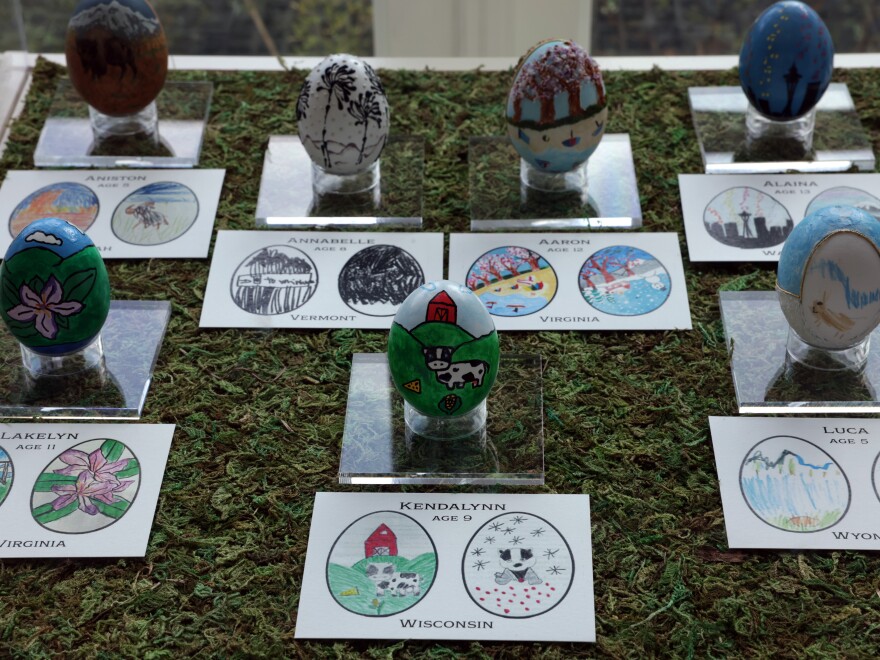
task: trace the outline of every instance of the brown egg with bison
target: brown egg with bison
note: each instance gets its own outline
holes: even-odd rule
[[[168,50],[165,34],[157,15],[147,0],[81,0],[77,5],[68,24],[65,53],[71,81],[85,101],[102,113],[113,116],[124,116],[139,112],[151,103],[163,88],[167,72]]]

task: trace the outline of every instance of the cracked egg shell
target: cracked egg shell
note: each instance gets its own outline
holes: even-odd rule
[[[56,218],[46,218],[35,221],[24,228],[12,242],[0,267],[0,315],[12,334],[24,345],[36,353],[51,356],[69,354],[87,346],[97,337],[108,315],[110,299],[109,278],[100,253],[90,238],[70,223]]]
[[[81,0],[76,6],[69,22],[66,36],[65,55],[72,84],[87,103],[102,113],[112,116],[131,115],[144,109],[158,96],[164,85],[168,64],[168,49],[164,31],[155,11],[147,0]]]
[[[522,158],[539,170],[559,173],[571,171],[581,165],[593,154],[604,134],[608,113],[604,83],[598,65],[581,46],[570,41],[550,40],[536,45],[521,59],[507,100],[506,117],[508,125],[508,137]]]
[[[859,344],[880,322],[880,222],[863,210],[847,206],[832,206],[819,209],[796,225],[784,243],[778,266],[776,288],[782,310],[793,331],[808,345],[831,350],[843,350]]]
[[[324,59],[306,77],[297,100],[296,109],[299,136],[309,156],[317,166],[330,173],[338,175],[350,175],[365,172],[379,157],[388,139],[390,119],[390,111],[384,89],[377,74],[367,63],[356,57],[346,54],[333,54]]]

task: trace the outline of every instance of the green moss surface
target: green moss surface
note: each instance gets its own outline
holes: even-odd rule
[[[109,261],[108,266],[115,299],[170,299],[174,311],[142,421],[178,424],[146,559],[0,562],[0,654],[26,657],[79,656],[377,658],[451,658],[580,657],[877,656],[880,636],[880,559],[866,552],[729,551],[706,416],[736,413],[718,306],[718,290],[770,289],[775,276],[772,264],[693,265],[684,259],[694,328],[691,332],[501,333],[502,352],[541,353],[544,362],[547,485],[515,492],[590,493],[598,642],[594,645],[502,643],[372,642],[296,643],[293,638],[314,492],[359,489],[336,485],[351,353],[384,351],[387,333],[349,330],[323,331],[199,330],[198,322],[209,266],[208,260]],[[469,136],[503,135],[503,107],[511,73],[381,72],[394,112],[393,132],[426,137],[425,230],[466,231],[469,226],[467,149]],[[685,92],[689,85],[736,84],[735,73],[669,73],[656,70],[644,73],[608,72],[609,132],[630,132],[645,220],[644,231],[677,231],[685,248],[676,174],[702,171]],[[216,86],[201,166],[228,169],[216,223],[218,229],[252,229],[264,150],[270,134],[295,132],[294,100],[305,72],[174,74],[181,79],[210,79]],[[15,125],[0,170],[27,169],[61,69],[41,63],[23,115]],[[880,71],[836,71],[834,80],[847,80],[876,153],[880,146]]]

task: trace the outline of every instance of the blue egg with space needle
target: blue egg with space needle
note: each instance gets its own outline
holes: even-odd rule
[[[752,106],[762,115],[772,120],[787,121],[799,118],[814,108],[828,87],[832,74],[834,47],[826,26],[817,13],[804,3],[794,0],[783,0],[772,5],[761,14],[747,33],[740,53],[739,72],[741,85]]]

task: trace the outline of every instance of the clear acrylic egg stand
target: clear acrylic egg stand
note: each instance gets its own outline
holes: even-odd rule
[[[23,357],[19,341],[0,325],[0,417],[24,419],[38,418],[135,420],[140,418],[171,313],[171,304],[166,301],[111,301],[109,313],[100,335],[104,356],[103,365],[64,375],[49,375],[33,379],[23,364]]]
[[[105,117],[96,112],[82,99],[69,80],[59,82],[34,154],[34,164],[38,167],[115,167],[188,168],[198,165],[213,92],[213,83],[167,81],[154,103],[158,120],[155,131],[148,134],[140,132],[126,136],[121,135],[97,142],[90,115],[95,114],[99,122]]]
[[[338,479],[341,484],[411,484],[540,485],[544,483],[542,372],[541,359],[538,355],[502,354],[497,379],[487,399],[488,421],[481,431],[462,438],[446,440],[414,436],[404,424],[404,401],[392,384],[386,354],[357,354],[353,357]]]
[[[468,156],[472,231],[514,230],[601,229],[629,230],[642,225],[642,214],[629,134],[606,134],[586,164],[582,179],[574,175],[566,182],[559,178],[564,190],[550,191],[525,186],[523,179],[532,175],[507,137],[478,137],[470,139]]]
[[[797,413],[802,414],[849,413],[880,413],[880,328],[874,330],[870,342],[873,346],[862,371],[805,368],[788,357],[789,325],[783,314],[775,291],[721,291],[720,306],[739,413]]]
[[[831,83],[815,108],[815,126],[810,136],[812,144],[806,144],[797,138],[774,135],[770,124],[788,124],[788,122],[770,122],[753,111],[742,88],[734,86],[688,88],[688,95],[693,121],[706,173],[846,172],[854,168],[860,171],[874,171],[875,158],[869,137],[863,129],[847,86],[843,83]],[[751,120],[757,131],[772,133],[756,139],[754,129],[750,140],[746,119]],[[798,129],[797,122],[791,122],[791,129]]]
[[[313,170],[313,164],[298,135],[269,137],[269,144],[265,154],[256,213],[256,225],[260,227],[283,228],[358,227],[381,226],[417,229],[422,227],[423,187],[425,151],[424,138],[408,136],[390,136],[377,163],[378,184],[368,189],[351,193],[322,191],[316,180],[320,181],[320,173]]]

